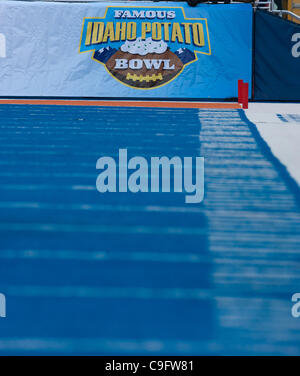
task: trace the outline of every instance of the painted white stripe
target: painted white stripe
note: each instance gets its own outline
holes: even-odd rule
[[[10,339],[4,338],[0,340],[0,350],[8,352],[12,351],[33,352],[55,352],[68,354],[77,353],[97,353],[100,355],[104,353],[115,353],[134,354],[145,353],[154,354],[158,353],[163,354],[167,354],[174,353],[180,355],[190,355],[191,353],[198,354],[204,352],[214,354],[223,353],[227,351],[234,353],[241,350],[245,353],[249,353],[255,355],[258,353],[284,355],[300,355],[299,347],[290,345],[286,345],[258,343],[255,346],[251,343],[242,346],[232,343],[227,344],[225,340],[223,343],[210,341],[188,341],[184,340],[176,341],[155,339],[135,340],[130,339],[94,338],[75,338],[71,339],[67,338],[18,338]]]
[[[55,224],[25,223],[0,223],[0,230],[5,231],[31,231],[54,232],[82,232],[111,233],[134,234],[146,234],[191,235],[198,235],[205,234],[207,231],[201,228],[196,228],[167,227],[159,226],[155,227],[147,226],[118,226],[100,225],[68,224]]]
[[[47,250],[1,250],[0,255],[0,259],[50,259],[59,260],[104,261],[116,260],[141,262],[142,261],[160,262],[181,263],[208,263],[211,261],[209,256],[203,256],[198,254],[188,253],[171,253],[139,252],[125,252],[85,251]]]
[[[11,259],[15,260],[20,259],[61,260],[86,261],[121,261],[140,262],[144,261],[164,263],[183,263],[216,264],[230,266],[244,266],[251,265],[274,267],[289,267],[300,268],[300,261],[293,261],[266,259],[253,259],[253,252],[249,252],[248,255],[243,252],[244,258],[240,260],[236,254],[233,258],[234,250],[232,250],[233,253],[230,258],[223,258],[218,255],[212,256],[214,255],[205,255],[190,253],[166,253],[146,252],[142,251],[138,252],[116,252],[94,251],[59,250],[13,250],[3,249],[0,253],[0,259]],[[300,250],[294,250],[294,253],[300,253]],[[258,249],[257,253],[261,254],[262,250]]]
[[[24,209],[28,208],[32,209],[59,210],[75,210],[94,211],[125,212],[150,212],[183,213],[201,213],[204,211],[198,208],[188,207],[183,207],[141,206],[109,205],[87,204],[82,203],[74,204],[62,204],[34,202],[0,202],[0,208],[5,209]],[[79,190],[90,190],[91,187],[87,186],[82,187],[78,186]]]
[[[114,299],[128,299],[132,298],[137,299],[159,299],[164,300],[168,299],[177,300],[204,300],[212,298],[213,292],[208,290],[200,289],[165,288],[146,288],[124,287],[120,286],[114,287],[103,287],[77,286],[25,286],[2,286],[2,290],[5,291],[6,296],[20,297],[47,298],[51,297],[62,298],[82,298],[101,299],[105,298]]]
[[[4,338],[0,340],[0,350],[5,351],[26,351],[71,353],[75,352],[86,353],[95,352],[100,353],[114,352],[131,353],[129,354],[138,353],[174,352],[182,354],[189,354],[193,351],[199,351],[204,347],[206,352],[214,352],[219,350],[220,345],[213,343],[205,343],[198,341],[187,341],[183,340],[179,341],[165,341],[158,339],[147,339],[143,340],[103,338],[76,338],[72,339],[66,338],[24,338],[8,339]]]

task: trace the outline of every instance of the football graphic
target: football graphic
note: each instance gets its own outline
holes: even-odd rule
[[[114,48],[108,47],[102,49],[94,53],[94,59],[106,65],[107,70],[117,79],[123,83],[135,88],[154,88],[160,86],[176,77],[182,70],[187,63],[196,59],[195,54],[187,49],[180,49],[174,53],[169,49],[167,44],[163,41],[154,41],[150,38],[143,40],[139,38],[134,41],[126,41],[118,50]]]

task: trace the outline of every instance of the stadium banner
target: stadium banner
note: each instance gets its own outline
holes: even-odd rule
[[[196,7],[189,7],[186,3],[156,2],[130,2],[73,3],[25,2],[1,1],[0,6],[0,96],[95,97],[154,98],[226,98],[237,97],[237,80],[242,79],[249,83],[249,94],[251,89],[252,53],[252,7],[248,4],[201,4]]]
[[[300,25],[280,18],[264,11],[257,11],[255,17],[255,63],[254,96],[255,100],[300,100]]]

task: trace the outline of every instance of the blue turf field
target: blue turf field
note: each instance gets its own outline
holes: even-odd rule
[[[254,125],[250,124],[240,110],[148,109],[52,106],[0,105],[0,291],[7,296],[7,319],[0,319],[0,353],[5,354],[212,354],[283,354],[300,355],[300,321],[291,317],[291,294],[300,291],[300,191],[260,138]],[[95,183],[98,173],[95,168],[97,159],[104,155],[117,157],[119,148],[127,148],[129,156],[205,156],[205,201],[199,205],[186,205],[182,194],[148,194],[114,193],[102,195],[96,191]]]

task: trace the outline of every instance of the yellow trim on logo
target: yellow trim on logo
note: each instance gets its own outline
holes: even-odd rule
[[[170,80],[158,86],[148,88],[144,88],[134,87],[127,84],[120,80],[112,74],[107,68],[105,64],[97,60],[92,56],[92,60],[97,62],[104,66],[108,74],[123,85],[124,85],[132,89],[143,90],[151,90],[159,88],[164,86],[170,83],[178,77],[184,70],[187,66],[198,61],[198,53],[210,56],[212,54],[211,49],[210,37],[209,34],[207,18],[187,18],[183,7],[175,7],[155,6],[151,6],[151,9],[181,9],[183,16],[185,20],[196,21],[203,21],[205,22],[209,52],[205,52],[193,50],[194,51],[196,59],[184,65],[182,69]],[[101,20],[105,20],[108,12],[109,8],[127,8],[125,9],[134,8],[145,8],[145,6],[129,6],[123,5],[121,6],[107,6],[103,17],[84,17],[81,32],[79,51],[78,50],[79,54],[90,52],[95,52],[96,48],[85,51],[81,51],[83,31],[86,19]]]

